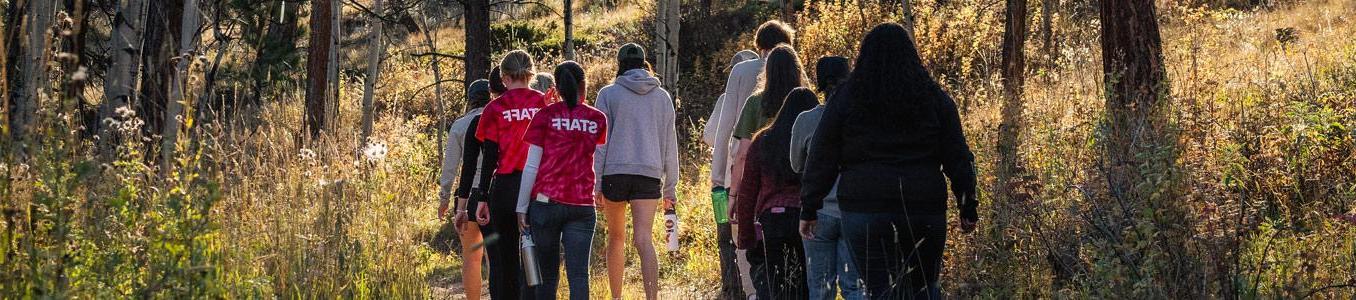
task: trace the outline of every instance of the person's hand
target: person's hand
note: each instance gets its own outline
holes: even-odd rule
[[[465,226],[468,221],[467,211],[463,210],[457,210],[454,214],[453,218],[453,222],[454,226],[458,231],[463,230],[462,226]]]
[[[961,231],[967,234],[972,233],[976,230],[977,226],[977,220],[973,220],[962,217],[960,219]]]
[[[526,214],[519,213],[518,215],[517,213],[518,225],[520,226],[520,230],[522,231],[526,231],[530,227],[527,222],[527,218]]]
[[[665,198],[663,203],[663,208],[666,210],[672,209],[676,209],[676,199],[674,198]]]
[[[490,215],[488,207],[486,203],[482,202],[478,202],[477,212],[476,210],[477,223],[483,226],[489,225],[490,220]]]
[[[449,202],[447,201],[440,201],[440,204],[437,212],[437,216],[439,220],[445,220],[446,215],[447,211],[449,208]]]
[[[817,220],[801,220],[799,223],[799,232],[801,236],[804,240],[810,240],[814,239],[814,232],[817,224]]]
[[[597,208],[601,209],[605,206],[607,201],[606,201],[601,193],[595,193],[593,198],[594,204]]]

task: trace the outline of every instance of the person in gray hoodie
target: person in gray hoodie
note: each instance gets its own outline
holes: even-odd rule
[[[666,207],[672,207],[676,200],[676,187],[679,180],[678,151],[675,107],[670,95],[652,73],[643,48],[635,44],[625,44],[618,51],[618,73],[613,83],[603,88],[596,98],[595,107],[605,114],[610,124],[606,144],[599,147],[595,155],[596,191],[600,199],[596,200],[604,211],[608,235],[605,255],[607,266],[610,290],[614,299],[620,299],[625,268],[625,242],[627,203],[634,223],[633,242],[640,257],[646,299],[656,299],[658,291],[658,263],[653,243],[652,232],[657,205],[662,197]]]

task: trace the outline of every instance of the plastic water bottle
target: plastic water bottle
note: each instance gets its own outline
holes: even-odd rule
[[[538,286],[541,282],[541,274],[538,264],[536,260],[535,245],[532,240],[530,233],[524,231],[521,236],[521,261],[527,286]]]
[[[665,209],[665,227],[667,239],[667,250],[671,252],[675,252],[679,250],[678,219],[675,209],[671,206]]]
[[[729,222],[729,198],[728,189],[721,187],[715,187],[712,191],[712,198],[713,214],[717,224],[725,224]]]

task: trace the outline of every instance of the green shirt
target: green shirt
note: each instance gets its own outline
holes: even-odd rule
[[[733,137],[737,139],[752,139],[752,136],[762,128],[767,126],[771,119],[765,117],[762,111],[762,94],[760,92],[754,94],[747,99],[745,103],[733,133]]]

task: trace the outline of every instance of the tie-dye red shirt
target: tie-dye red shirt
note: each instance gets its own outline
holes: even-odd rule
[[[593,206],[594,176],[594,154],[597,146],[606,143],[607,121],[605,114],[591,106],[582,103],[573,108],[562,102],[551,105],[539,112],[533,120],[524,138],[525,142],[542,147],[542,154],[535,183],[531,194],[534,201],[539,193],[554,201],[561,204],[580,206]]]
[[[523,142],[523,137],[533,117],[546,105],[546,101],[542,93],[526,88],[519,88],[508,91],[488,104],[484,109],[475,134],[478,140],[498,143],[499,149],[499,159],[495,174],[509,174],[522,171],[526,161],[528,144]]]

